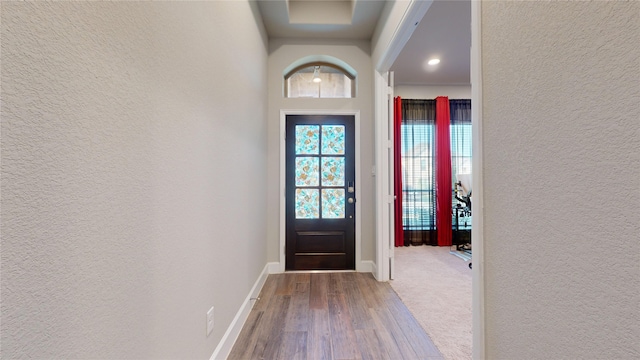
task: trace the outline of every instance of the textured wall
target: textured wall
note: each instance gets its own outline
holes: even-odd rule
[[[1,358],[112,358],[209,358],[266,262],[266,184],[266,76],[267,52],[264,32],[254,17],[255,9],[246,2],[121,2],[111,3],[65,2],[60,3],[2,2],[2,188],[2,249]],[[216,325],[212,335],[206,338],[205,312],[214,304]]]
[[[640,3],[636,1],[592,2],[529,2],[487,1],[482,4],[484,191],[484,234],[486,261],[486,327],[487,359],[637,359],[640,355],[640,175],[640,66],[639,49]]]
[[[269,81],[268,142],[269,146],[268,163],[268,200],[269,208],[268,221],[269,261],[279,261],[279,240],[280,160],[280,109],[321,110],[321,109],[360,110],[360,131],[361,189],[357,189],[357,201],[361,203],[362,214],[358,220],[362,227],[362,237],[361,260],[374,260],[375,248],[375,218],[374,179],[370,173],[374,162],[373,83],[371,61],[369,54],[370,46],[368,42],[342,42],[338,40],[326,41],[271,39],[269,45],[270,49],[269,60]],[[337,58],[352,66],[357,72],[357,94],[355,98],[347,99],[307,99],[283,98],[283,71],[295,61],[313,55],[325,55]]]

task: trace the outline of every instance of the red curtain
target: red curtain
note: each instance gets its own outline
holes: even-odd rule
[[[395,197],[394,208],[394,221],[395,247],[404,246],[403,212],[402,209],[403,202],[402,197],[402,185],[401,140],[402,106],[401,97],[396,97],[394,100],[394,177],[394,193]]]
[[[436,225],[438,236],[438,246],[450,246],[452,242],[452,180],[450,140],[450,113],[448,97],[441,96],[436,98],[436,166]]]

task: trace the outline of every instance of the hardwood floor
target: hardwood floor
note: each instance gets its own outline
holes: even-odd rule
[[[421,327],[388,284],[376,281],[371,274],[342,272],[338,273],[288,273],[269,276],[229,356],[228,360],[251,359],[306,359],[310,360],[331,359],[394,359],[443,359],[441,354]]]

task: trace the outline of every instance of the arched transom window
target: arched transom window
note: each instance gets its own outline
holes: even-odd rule
[[[351,98],[355,97],[355,76],[339,66],[333,64],[320,62],[308,63],[301,66],[297,67],[285,75],[284,79],[285,87],[285,97],[292,98]]]

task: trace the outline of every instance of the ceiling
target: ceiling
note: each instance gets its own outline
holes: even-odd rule
[[[395,74],[395,85],[470,85],[471,7],[471,0],[435,0],[407,43],[391,67]],[[269,38],[316,39],[338,39],[371,40],[373,33],[386,1],[376,0],[259,0],[258,4]],[[441,59],[440,65],[430,66],[425,63],[434,56]]]

